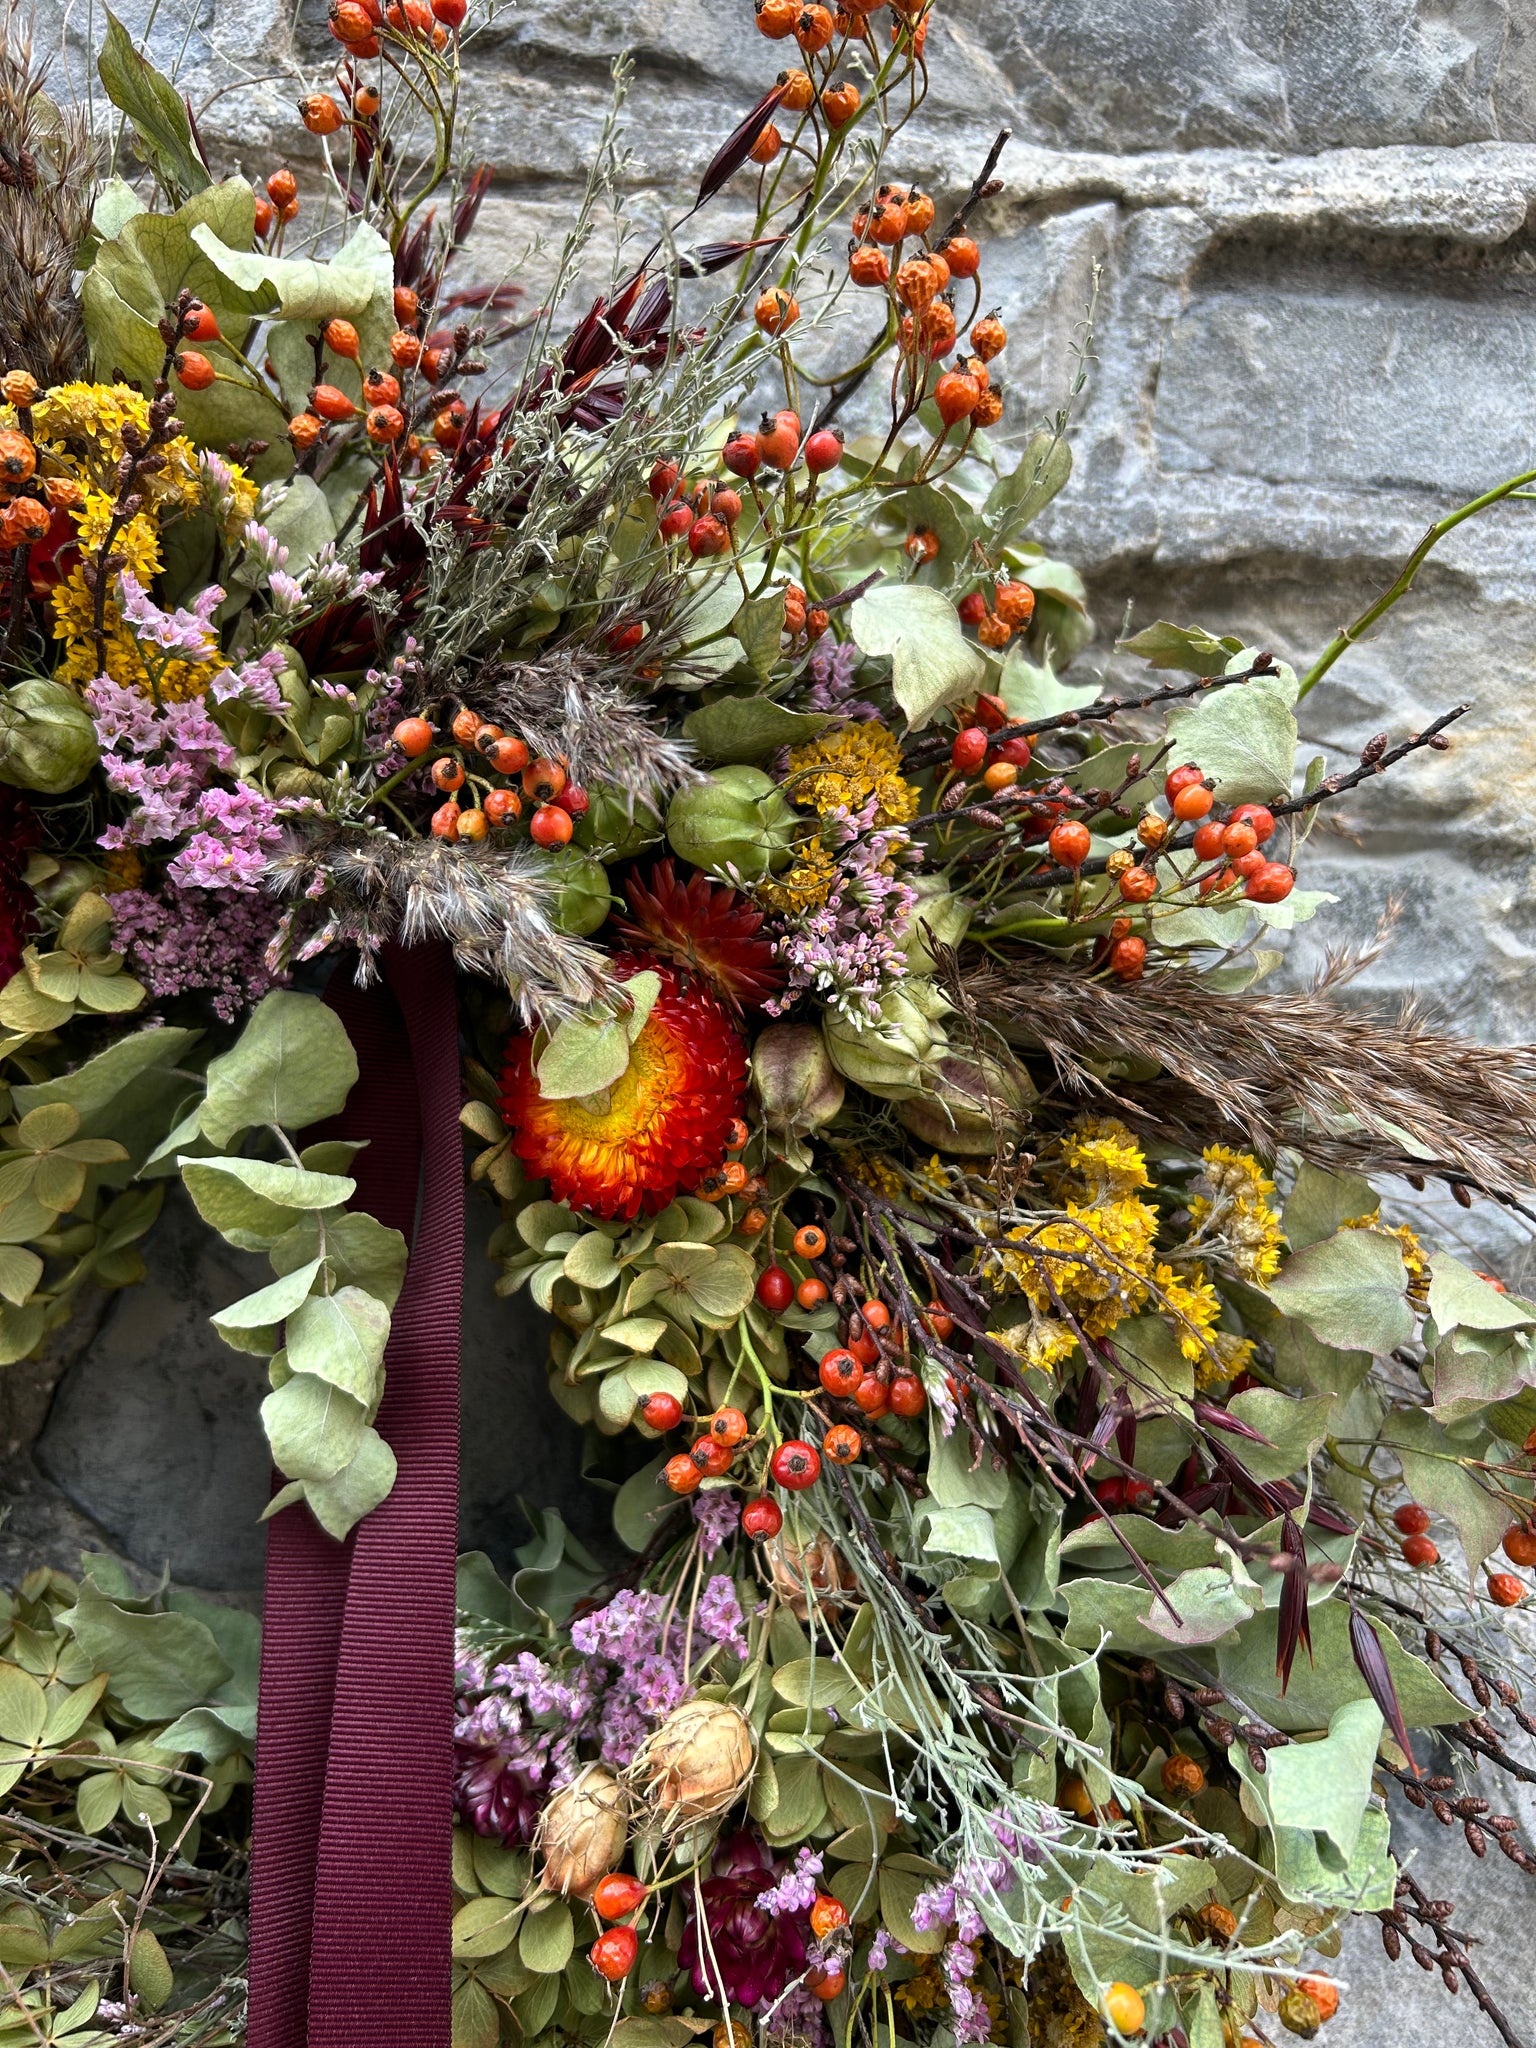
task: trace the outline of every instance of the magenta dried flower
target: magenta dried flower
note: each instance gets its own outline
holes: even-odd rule
[[[696,1997],[754,2008],[779,1997],[806,1966],[810,1932],[808,1919],[800,1913],[772,1914],[758,1904],[759,1897],[774,1886],[781,1873],[768,1846],[753,1832],[742,1831],[723,1839],[714,1852],[710,1874],[694,1890],[684,1887],[686,1922],[679,1952],[679,1965],[689,1972]],[[699,1899],[704,1911],[700,1927]]]

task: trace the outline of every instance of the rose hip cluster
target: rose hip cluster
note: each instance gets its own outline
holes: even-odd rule
[[[1401,1558],[1414,1570],[1424,1570],[1439,1564],[1441,1555],[1429,1532],[1432,1519],[1429,1510],[1419,1503],[1410,1501],[1395,1508],[1391,1520],[1400,1539]],[[1505,1533],[1501,1546],[1508,1561],[1524,1568],[1536,1567],[1536,1526],[1527,1521],[1515,1521]],[[1487,1595],[1494,1606],[1507,1609],[1522,1605],[1528,1590],[1524,1582],[1512,1572],[1489,1571],[1486,1581]],[[1532,1431],[1524,1446],[1527,1456],[1536,1456],[1536,1431]]]
[[[837,468],[843,457],[843,438],[832,428],[817,429],[803,436],[800,417],[785,407],[772,415],[764,414],[759,430],[739,432],[725,445],[721,460],[731,479],[684,480],[677,460],[666,458],[656,461],[649,480],[650,493],[656,505],[658,534],[664,543],[684,544],[695,559],[705,559],[729,553],[744,503],[738,482],[755,497],[760,512],[764,510],[760,477],[765,471],[779,474],[793,506],[800,481],[803,507],[813,500],[819,479]],[[798,610],[798,620],[786,617],[786,630],[793,636],[811,626],[813,639],[825,630],[826,613],[807,613],[804,591],[799,591],[797,608],[787,603],[787,613]]]
[[[539,846],[555,849],[570,842],[576,821],[590,808],[586,790],[569,779],[564,761],[556,758],[533,758],[526,742],[465,707],[454,715],[450,728],[453,744],[442,741],[432,722],[419,715],[404,718],[393,729],[394,741],[412,762],[425,762],[429,754],[432,785],[446,798],[430,819],[432,835],[449,842],[485,840],[493,830],[510,829],[522,816],[525,797],[533,807],[528,824],[529,837]]]

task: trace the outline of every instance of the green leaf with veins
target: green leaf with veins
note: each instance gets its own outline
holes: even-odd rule
[[[239,1132],[254,1125],[274,1125],[290,1131],[339,1113],[358,1076],[357,1060],[337,1013],[316,997],[278,990],[263,997],[233,1048],[210,1062],[201,1121],[205,1133],[217,1144],[228,1146]]]
[[[647,969],[623,983],[633,1006],[627,1014],[616,1015],[606,1009],[579,1014],[566,1020],[553,1032],[535,1064],[540,1093],[548,1100],[579,1099],[602,1094],[620,1080],[628,1068],[632,1048],[646,1024],[662,989],[659,975]]]
[[[987,673],[985,659],[965,637],[954,605],[942,592],[920,584],[880,584],[853,603],[849,624],[852,636],[865,654],[892,659],[892,691],[913,732],[921,728],[940,708],[978,690]]]
[[[366,1405],[316,1376],[297,1373],[262,1401],[261,1414],[276,1465],[288,1478],[323,1481],[334,1478],[358,1453],[369,1417]]]
[[[1378,1356],[1388,1355],[1412,1335],[1416,1318],[1406,1296],[1407,1276],[1400,1244],[1394,1237],[1367,1228],[1345,1230],[1296,1252],[1270,1284],[1269,1293],[1285,1315],[1300,1318],[1321,1342],[1346,1350],[1367,1350]]]

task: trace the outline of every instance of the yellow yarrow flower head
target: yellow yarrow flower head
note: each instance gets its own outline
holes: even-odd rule
[[[1094,1208],[1068,1202],[1066,1218],[1016,1227],[1008,1232],[1009,1242],[1022,1248],[995,1254],[1005,1277],[1013,1281],[1039,1313],[1048,1317],[1069,1310],[1089,1337],[1104,1335],[1147,1302],[1158,1217],[1149,1205],[1130,1195]]]
[[[1213,1329],[1209,1334],[1209,1347],[1196,1361],[1195,1381],[1199,1389],[1228,1384],[1249,1368],[1256,1353],[1255,1341],[1225,1330]]]
[[[803,913],[820,908],[826,901],[838,875],[834,854],[816,838],[801,844],[792,865],[781,874],[762,883],[755,892],[758,903],[768,910],[792,914]]]
[[[791,750],[785,791],[792,801],[825,816],[837,811],[860,812],[873,799],[876,805],[872,823],[878,827],[903,823],[917,815],[921,801],[919,791],[902,776],[900,744],[892,733],[879,721],[859,721]]]
[[[1026,1367],[1050,1374],[1077,1349],[1078,1340],[1075,1331],[1065,1322],[1049,1316],[1037,1316],[1027,1323],[1005,1331],[990,1333]]]

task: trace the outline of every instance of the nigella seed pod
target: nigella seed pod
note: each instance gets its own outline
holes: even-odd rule
[[[587,1900],[601,1879],[621,1862],[627,1839],[628,1798],[623,1786],[604,1768],[593,1764],[550,1800],[541,1817],[536,1843],[544,1858],[540,1881],[543,1889]]]
[[[718,875],[730,871],[749,882],[763,880],[771,870],[784,866],[802,823],[771,778],[760,769],[739,765],[722,768],[701,782],[686,786],[673,797],[666,817],[666,835],[674,853],[691,864]]]
[[[759,1033],[751,1055],[752,1077],[767,1126],[778,1133],[801,1135],[832,1121],[842,1107],[845,1089],[819,1030],[815,1026],[783,1023],[770,1025]]]
[[[843,1076],[869,1092],[889,1100],[905,1101],[926,1091],[950,1045],[942,1020],[950,1007],[935,984],[919,976],[911,976],[885,992],[876,1018],[856,1023],[840,1013],[826,1012],[823,1019],[823,1032],[833,1064]]]
[[[751,1726],[739,1709],[727,1703],[698,1698],[675,1708],[643,1744],[630,1768],[630,1779],[665,1834],[720,1815],[736,1802],[752,1776],[755,1746]]]

